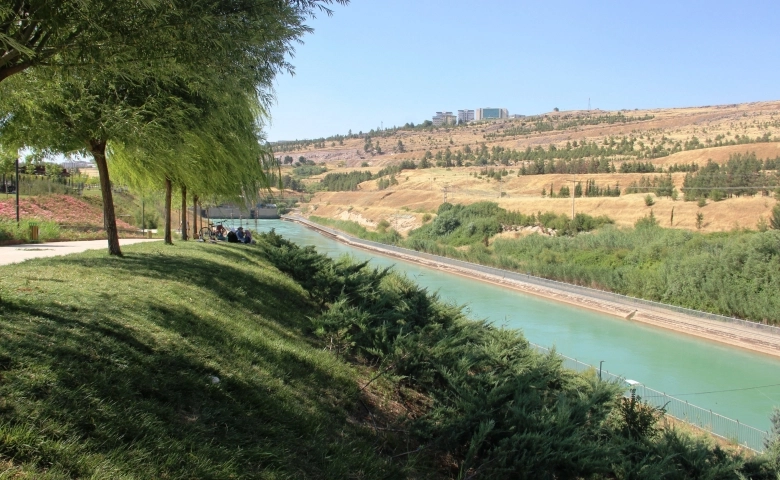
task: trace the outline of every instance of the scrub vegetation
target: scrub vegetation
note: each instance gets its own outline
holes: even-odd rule
[[[573,222],[565,215],[542,213],[529,215],[507,211],[491,201],[465,205],[442,204],[434,220],[409,233],[408,238],[399,242],[408,248],[646,299],[689,308],[771,324],[780,324],[780,300],[775,293],[780,290],[780,231],[773,228],[774,215],[761,231],[739,230],[722,233],[708,234],[661,227],[651,211],[631,228],[615,228],[608,218],[577,214]],[[515,238],[495,235],[505,230],[534,224],[555,231],[556,235],[520,235]],[[340,227],[319,218],[311,218],[316,221]],[[360,231],[352,230],[351,234],[361,236]],[[776,213],[780,219],[780,206]]]
[[[460,308],[444,303],[406,278],[344,259],[335,261],[316,252],[313,247],[300,248],[272,232],[262,236],[264,248],[271,262],[298,282],[322,311],[311,323],[312,332],[349,363],[376,365],[375,380],[381,376],[388,380],[406,408],[401,418],[386,418],[374,426],[378,431],[402,433],[408,446],[398,463],[411,467],[419,457],[438,459],[439,475],[460,478],[736,478],[740,474],[753,478],[772,478],[776,470],[776,459],[770,455],[747,460],[658,423],[663,412],[648,407],[637,398],[623,398],[619,385],[599,381],[595,372],[580,374],[563,369],[554,352],[546,355],[535,353],[520,333],[467,319]]]
[[[0,474],[2,478],[60,479],[69,478],[541,478],[734,478],[775,479],[778,463],[778,442],[772,444],[767,455],[748,458],[664,425],[659,413],[636,400],[623,399],[620,386],[598,380],[594,372],[583,375],[563,369],[557,356],[536,354],[520,334],[467,319],[459,307],[450,305],[398,274],[320,255],[311,247],[301,248],[272,233],[259,236],[258,246],[192,244],[127,246],[123,259],[93,252],[2,267],[0,278]]]

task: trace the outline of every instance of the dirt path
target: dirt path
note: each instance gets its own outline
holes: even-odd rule
[[[613,301],[608,301],[583,294],[577,294],[549,287],[507,278],[464,267],[452,265],[409,253],[402,253],[372,245],[367,245],[353,239],[346,234],[335,234],[325,228],[299,217],[287,216],[286,220],[294,221],[350,246],[415,263],[440,270],[494,284],[499,286],[619,317],[629,321],[639,322],[765,354],[780,357],[780,329],[759,325],[751,326],[688,315],[658,307],[641,306]]]

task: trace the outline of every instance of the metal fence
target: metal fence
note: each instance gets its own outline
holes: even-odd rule
[[[742,320],[735,318],[657,302],[552,280],[527,274],[505,270],[400,247],[357,238],[345,233],[312,222],[302,217],[291,215],[289,218],[335,236],[345,237],[351,242],[417,257],[456,267],[465,268],[505,279],[509,279],[543,287],[547,287],[578,295],[584,295],[601,300],[613,302],[625,305],[639,306],[658,311],[672,311],[700,318],[739,325],[751,328],[768,335],[780,336],[780,327]]]
[[[696,427],[728,441],[759,453],[765,451],[767,441],[771,436],[770,431],[764,431],[716,413],[709,409],[705,409],[633,381],[604,370],[600,372],[602,380],[610,381],[629,386],[625,396],[632,394],[631,390],[645,402],[650,405],[657,408],[663,408],[668,416]],[[582,372],[587,371],[599,371],[594,366],[555,352],[562,359],[564,368]],[[531,343],[532,347],[541,353],[549,353],[551,349]]]
[[[760,330],[769,335],[780,335],[780,328],[723,316],[655,302],[523,274],[403,248],[356,238],[343,232],[319,225],[297,216],[289,216],[294,220],[306,224],[332,236],[349,238],[350,242],[384,249],[453,266],[465,268],[488,274],[541,286],[549,287],[571,293],[591,296],[599,299],[623,304],[638,305],[658,310],[674,311],[697,317],[743,325]],[[757,452],[763,452],[771,434],[716,413],[711,410],[699,407],[646,386],[604,370],[599,373],[603,380],[627,385],[648,404],[666,410],[666,415],[701,429],[728,441]],[[555,352],[563,360],[563,366],[569,369],[582,372],[590,370],[599,371],[594,366]],[[535,344],[531,344],[537,351],[547,353],[550,349]]]

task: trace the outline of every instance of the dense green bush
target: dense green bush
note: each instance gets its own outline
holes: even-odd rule
[[[370,171],[359,172],[359,170],[347,173],[329,173],[319,182],[320,188],[329,191],[352,191],[357,190],[357,186],[361,183],[372,179],[373,177]]]
[[[710,160],[696,172],[686,174],[682,190],[685,195],[685,200],[697,200],[703,198],[710,198],[715,202],[731,196],[754,195],[760,192],[766,195],[780,184],[780,176],[777,171],[770,171],[777,169],[778,159],[767,159],[762,161],[756,157],[755,153],[743,155],[739,154],[730,155],[728,161],[722,166]]]
[[[662,428],[657,422],[661,413],[636,399],[622,399],[618,385],[599,381],[595,373],[580,374],[564,369],[555,351],[545,355],[535,353],[520,333],[467,319],[460,308],[446,304],[405,277],[317,254],[311,247],[300,248],[271,232],[258,238],[269,259],[311,293],[321,306],[322,314],[312,320],[312,332],[346,358],[377,365],[378,375],[386,375],[399,386],[424,394],[425,401],[418,401],[419,413],[406,418],[397,430],[407,432],[417,451],[447,459],[440,464],[453,466],[444,476],[498,478],[735,478],[740,471],[756,479],[774,479],[776,467],[769,456],[748,460],[671,429]],[[454,209],[447,206],[440,215]]]
[[[316,165],[307,165],[296,166],[293,170],[293,174],[297,177],[302,178],[306,178],[311,176],[318,175],[327,171],[327,167]]]
[[[577,214],[573,222],[566,216],[548,212],[527,216],[517,212],[507,212],[491,202],[481,202],[469,206],[442,204],[435,220],[413,231],[401,243],[408,248],[420,251],[521,272],[683,307],[772,324],[780,324],[780,262],[780,230],[730,232],[707,234],[682,230],[662,228],[652,212],[637,221],[634,228],[624,229],[614,227],[608,218]],[[484,240],[505,225],[522,225],[538,224],[558,231],[558,236],[530,235],[514,239],[496,238],[486,247]],[[356,236],[386,243],[399,243],[401,237],[394,237],[391,242],[383,240],[382,234],[367,231],[353,222],[338,223],[314,217],[317,222],[331,224]],[[592,232],[587,235],[575,235],[582,232]]]
[[[634,229],[604,228],[590,235],[556,238],[533,236],[513,240],[497,239],[493,245],[494,257],[511,257],[520,265],[519,270],[532,274],[681,306],[775,324],[780,323],[780,301],[775,293],[780,290],[780,231],[703,234],[680,230],[659,228],[648,219]]]
[[[39,230],[38,241],[46,241],[59,239],[60,231],[59,225],[55,222],[38,220],[22,220],[18,225],[14,220],[0,219],[0,242],[31,242],[30,231],[31,233],[30,225],[37,225]]]
[[[320,224],[327,225],[355,236],[361,238],[381,243],[392,244],[398,243],[403,238],[397,231],[386,226],[375,231],[370,231],[358,223],[350,221],[338,220],[316,216],[310,216],[311,220]],[[384,225],[380,222],[380,226]]]

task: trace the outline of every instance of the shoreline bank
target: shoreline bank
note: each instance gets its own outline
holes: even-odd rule
[[[574,293],[547,286],[543,286],[504,277],[461,266],[453,265],[409,253],[403,253],[353,240],[346,234],[329,229],[301,217],[285,216],[282,220],[293,221],[349,246],[414,263],[439,270],[503,287],[524,293],[618,317],[628,321],[634,321],[756,352],[780,358],[780,334],[747,326],[693,316],[678,312],[645,306],[630,305],[626,303],[601,299],[582,293]]]

